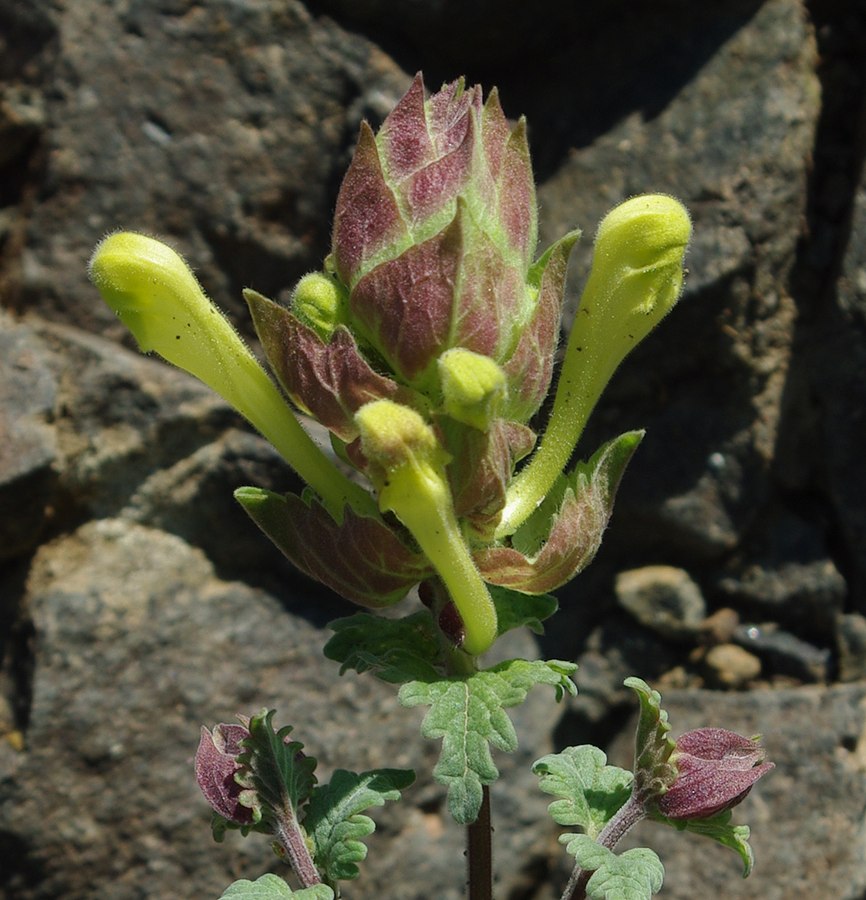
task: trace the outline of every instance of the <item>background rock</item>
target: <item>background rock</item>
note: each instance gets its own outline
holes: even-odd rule
[[[664,690],[675,732],[708,723],[763,735],[777,766],[736,816],[752,825],[759,866],[743,883],[731,854],[666,832],[635,836],[659,843],[669,874],[661,896],[856,898],[866,889],[860,830],[866,594],[866,484],[861,465],[866,399],[866,202],[862,137],[866,112],[866,4],[861,0],[736,0],[723,4],[484,0],[389,4],[376,0],[128,0],[117,3],[0,0],[0,859],[0,898],[216,896],[229,880],[279,865],[255,839],[213,846],[190,769],[200,727],[274,705],[324,766],[413,766],[421,778],[402,803],[381,811],[371,856],[350,897],[459,897],[463,886],[461,833],[444,815],[442,792],[428,778],[437,747],[417,737],[418,712],[398,710],[391,690],[371,679],[341,679],[320,652],[325,623],[349,607],[284,564],[230,498],[241,483],[294,491],[299,486],[271,449],[204,387],[156,360],[142,357],[86,280],[86,258],[105,232],[128,227],[160,234],[184,252],[207,289],[247,335],[252,334],[239,292],[244,285],[280,297],[327,252],[331,212],[361,118],[378,124],[420,68],[431,87],[458,74],[499,88],[508,116],[527,115],[540,189],[542,243],[577,225],[585,230],[569,274],[569,316],[577,305],[597,222],[610,206],[633,193],[662,190],[684,199],[696,224],[686,296],[667,322],[621,367],[591,422],[580,453],[629,428],[647,426],[597,562],[562,594],[559,618],[543,639],[516,634],[509,651],[578,660],[581,695],[560,710],[542,690],[514,714],[523,746],[513,758],[497,758],[505,776],[494,797],[499,898],[548,898],[565,861],[527,765],[553,747],[588,741],[604,744],[624,763],[632,699],[621,680],[636,673]],[[677,634],[641,625],[618,607],[616,573],[653,566],[677,567],[706,603],[706,619]],[[731,678],[730,651],[750,660],[749,677]]]

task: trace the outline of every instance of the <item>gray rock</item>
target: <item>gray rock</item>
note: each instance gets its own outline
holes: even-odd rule
[[[803,683],[828,682],[830,674],[830,649],[818,647],[780,628],[774,623],[755,625],[741,625],[734,634],[734,641],[763,661],[765,675],[794,679]]]
[[[837,624],[837,640],[839,657],[838,662],[838,677],[841,682],[848,682],[857,681],[866,679],[866,618],[858,612],[839,616]]]
[[[616,578],[615,587],[619,603],[639,622],[663,637],[674,640],[688,640],[694,638],[705,619],[706,607],[699,587],[684,570],[669,566],[655,565],[619,573]]]
[[[35,549],[56,499],[57,485],[57,439],[51,423],[55,405],[56,382],[44,359],[45,350],[31,328],[17,324],[0,310],[0,562]]]
[[[296,724],[295,736],[318,758],[323,779],[337,766],[358,770],[385,765],[419,770],[419,784],[407,792],[407,803],[386,812],[376,848],[353,897],[456,898],[462,895],[461,830],[447,820],[442,790],[429,779],[439,748],[417,734],[421,712],[400,709],[394,689],[371,678],[339,677],[336,666],[320,655],[327,632],[284,609],[276,597],[236,582],[221,581],[204,555],[175,536],[120,519],[101,519],[41,548],[31,568],[26,601],[37,635],[26,749],[16,753],[5,742],[0,757],[0,835],[12,835],[29,847],[28,867],[4,874],[0,887],[16,898],[216,896],[234,877],[255,877],[276,864],[266,840],[230,835],[223,846],[212,843],[208,810],[195,785],[191,765],[201,728],[270,706],[279,709],[278,724]],[[525,745],[516,756],[499,761],[513,788],[500,785],[493,798],[500,815],[517,826],[502,834],[500,876],[503,889],[517,876],[543,820],[547,801],[539,794],[524,804],[532,781],[529,763],[552,748],[544,736],[557,709],[552,693],[538,691],[514,715]],[[507,649],[511,655],[533,655],[530,637],[516,634]]]
[[[756,511],[768,498],[767,470],[772,459],[796,309],[787,287],[800,228],[809,157],[818,113],[819,91],[814,71],[815,49],[801,4],[784,0],[762,4],[750,21],[729,39],[678,93],[649,119],[632,109],[608,131],[576,150],[540,189],[543,238],[549,241],[577,223],[587,230],[569,277],[571,305],[577,301],[588,263],[591,234],[604,213],[619,200],[650,189],[681,197],[693,214],[695,238],[687,260],[689,271],[684,299],[659,330],[624,363],[605,396],[588,433],[587,448],[628,427],[645,426],[648,431],[618,501],[619,538],[648,557],[673,558],[663,548],[675,547],[690,559],[717,560],[737,546]]]
[[[771,519],[747,548],[747,562],[735,558],[727,567],[728,572],[717,582],[716,589],[721,601],[737,608],[743,617],[758,620],[768,619],[782,624],[806,639],[832,642],[837,617],[843,609],[848,593],[848,585],[828,554],[827,541],[815,523],[790,515],[778,515]]]

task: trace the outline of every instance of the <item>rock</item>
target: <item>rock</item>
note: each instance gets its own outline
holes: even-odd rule
[[[808,640],[832,641],[837,617],[841,613],[847,597],[848,585],[828,555],[826,540],[815,524],[790,514],[771,517],[758,540],[749,544],[747,562],[740,559],[726,566],[728,572],[717,583],[716,589],[722,601],[737,608],[743,617],[758,620],[769,619],[784,625]]]
[[[339,677],[336,666],[320,654],[327,633],[301,615],[288,613],[276,597],[237,582],[221,581],[204,554],[172,535],[120,519],[101,519],[40,548],[31,568],[26,601],[37,635],[26,750],[0,753],[0,845],[9,850],[9,834],[28,846],[29,867],[3,873],[2,888],[23,900],[90,894],[120,899],[140,897],[143,884],[148,896],[216,896],[236,876],[256,877],[276,863],[266,840],[229,835],[224,845],[213,844],[209,827],[210,814],[193,780],[192,763],[200,728],[269,706],[279,709],[277,724],[294,723],[296,736],[319,761],[322,778],[337,766],[359,770],[385,765],[419,770],[419,784],[408,792],[406,802],[382,814],[384,825],[354,897],[462,897],[464,872],[452,862],[461,857],[462,830],[446,819],[443,790],[429,778],[439,747],[418,734],[420,714],[400,708],[394,688],[369,677]],[[552,748],[543,735],[556,708],[552,692],[537,691],[514,715],[524,745],[515,757],[498,760],[511,778],[496,789],[494,803],[511,826],[500,840],[502,885],[517,877],[549,800],[538,794],[529,799],[531,761]],[[531,654],[531,638],[524,633],[509,640],[511,656]]]
[[[51,423],[55,404],[56,382],[44,359],[45,349],[31,328],[17,324],[0,310],[0,563],[34,549],[52,512],[57,490],[57,439]]]
[[[736,643],[761,659],[764,665],[764,675],[794,679],[803,683],[828,682],[830,672],[830,649],[816,647],[771,623],[767,625],[741,625],[734,637]]]
[[[728,689],[742,689],[760,676],[762,668],[760,658],[735,644],[723,643],[709,649],[703,659],[703,665],[710,685]]]
[[[866,679],[866,618],[858,612],[839,616],[837,623],[837,642],[839,655],[838,666],[838,679],[843,682],[850,682]]]
[[[652,338],[634,351],[615,377],[594,416],[585,441],[587,450],[628,427],[647,427],[647,435],[632,463],[618,499],[613,538],[625,545],[623,552],[676,561],[720,560],[738,545],[755,514],[768,499],[767,471],[773,456],[796,311],[788,286],[804,208],[803,199],[819,106],[814,45],[801,3],[774,0],[763,4],[674,95],[656,106],[650,118],[639,108],[623,110],[617,123],[575,149],[540,189],[543,240],[550,241],[577,223],[590,235],[605,212],[619,200],[648,189],[681,197],[693,214],[694,238],[687,259],[689,274],[684,298]],[[591,241],[582,241],[569,273],[570,308],[574,308],[586,273]],[[660,60],[646,59],[644,78]]]
[[[641,624],[667,639],[685,641],[693,638],[703,623],[707,611],[700,589],[686,571],[669,566],[655,565],[620,573],[616,578],[615,587],[619,603]]]

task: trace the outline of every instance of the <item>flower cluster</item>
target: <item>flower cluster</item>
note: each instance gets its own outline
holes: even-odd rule
[[[496,615],[487,584],[541,594],[566,582],[594,557],[611,512],[618,481],[642,435],[632,432],[609,443],[569,475],[563,472],[598,396],[622,358],[674,305],[681,289],[683,256],[690,232],[689,216],[678,202],[661,194],[632,198],[613,211],[599,227],[593,266],[564,358],[551,416],[540,438],[532,426],[551,385],[568,259],[580,232],[571,231],[536,258],[537,208],[524,120],[511,127],[493,90],[488,96],[458,79],[427,98],[420,74],[375,135],[365,122],[336,204],[332,249],[321,271],[303,277],[286,307],[250,290],[244,292],[269,366],[294,407],[326,426],[342,471],[312,444],[276,389],[225,321],[219,318],[184,263],[164,245],[140,235],[113,234],[96,249],[90,275],[145,349],[154,349],[216,388],[277,447],[311,487],[301,498],[246,487],[235,494],[250,516],[299,569],[364,607],[395,604],[415,585],[436,582],[426,595],[445,598],[435,613],[456,609],[460,627],[448,630],[471,657],[486,651],[497,635]],[[364,490],[351,470],[365,477],[375,492]]]

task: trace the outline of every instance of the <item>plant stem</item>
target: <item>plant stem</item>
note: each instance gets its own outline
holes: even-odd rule
[[[646,815],[643,804],[633,794],[629,799],[608,822],[596,839],[596,843],[612,851],[626,833]],[[575,865],[570,878],[560,900],[585,900],[587,884],[594,871],[582,869],[579,865]]]
[[[322,883],[321,877],[313,861],[303,836],[295,822],[290,823],[280,820],[277,825],[276,836],[280,845],[284,850],[289,864],[304,888]]]
[[[469,894],[469,900],[492,900],[492,830],[489,786],[484,785],[482,789],[482,802],[477,819],[467,826],[467,855]]]

